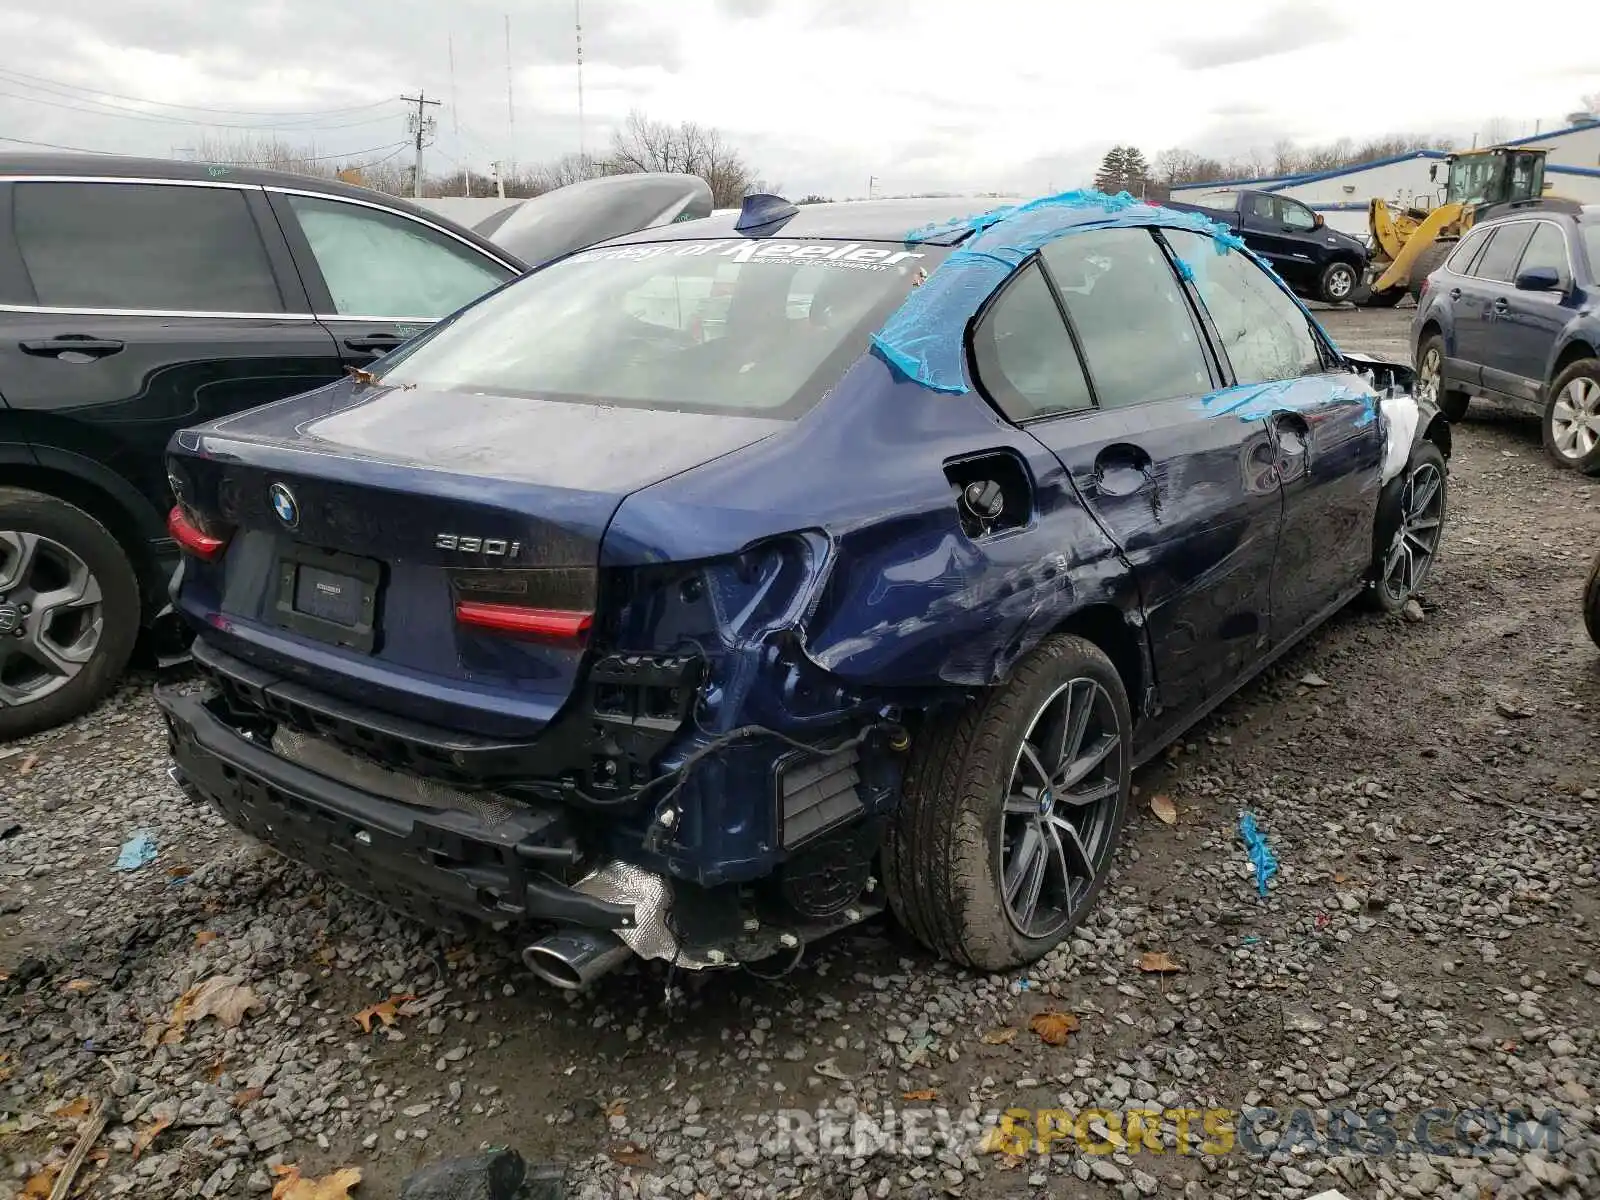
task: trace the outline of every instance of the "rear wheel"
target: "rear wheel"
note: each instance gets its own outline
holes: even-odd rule
[[[1586,358],[1570,363],[1551,384],[1542,422],[1545,449],[1559,465],[1574,468],[1588,474],[1600,474],[1600,359]]]
[[[1427,400],[1436,405],[1448,421],[1456,423],[1464,419],[1469,409],[1470,395],[1464,391],[1447,387],[1443,378],[1444,341],[1440,334],[1434,333],[1427,336],[1418,347],[1417,359],[1416,386],[1418,398]]]
[[[1412,264],[1411,275],[1406,290],[1414,297],[1420,297],[1423,285],[1428,276],[1442,264],[1457,244],[1456,239],[1436,239],[1433,243],[1420,252]]]
[[[1340,304],[1350,300],[1359,281],[1355,267],[1346,262],[1335,262],[1328,265],[1321,274],[1319,287],[1320,297],[1324,302],[1331,304]]]
[[[1395,306],[1406,294],[1405,287],[1395,287],[1382,292],[1374,291],[1369,284],[1363,283],[1353,290],[1351,298],[1353,303],[1360,307],[1370,307],[1387,308]]]
[[[1087,912],[1107,877],[1126,813],[1130,787],[1132,719],[1125,690],[1114,666],[1100,648],[1076,636],[1050,638],[1016,668],[1012,680],[955,715],[934,721],[922,731],[907,774],[901,806],[884,845],[885,877],[898,920],[930,949],[962,965],[990,971],[1009,970],[1040,958],[1060,943]]]
[[[1441,450],[1430,442],[1423,442],[1415,451],[1403,477],[1398,503],[1386,518],[1381,517],[1376,532],[1371,577],[1373,586],[1368,594],[1373,606],[1388,613],[1398,612],[1421,590],[1436,559],[1447,511],[1447,469]]]
[[[77,507],[51,496],[23,489],[0,488],[0,741],[50,728],[85,712],[105,695],[122,671],[133,649],[140,623],[140,601],[135,573],[120,545],[100,523]]]

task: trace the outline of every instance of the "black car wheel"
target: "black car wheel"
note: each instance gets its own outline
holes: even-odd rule
[[[1416,395],[1434,404],[1450,423],[1456,423],[1464,420],[1470,405],[1470,395],[1463,391],[1446,386],[1443,375],[1444,341],[1440,334],[1434,333],[1425,338],[1418,347],[1416,363]]]
[[[104,696],[123,670],[135,644],[140,622],[140,601],[135,573],[120,545],[100,523],[80,509],[54,497],[24,489],[0,488],[0,741],[50,728],[86,711]]]
[[[1362,284],[1353,292],[1352,300],[1357,306],[1364,307],[1390,308],[1396,306],[1407,294],[1405,287],[1394,287],[1381,292],[1375,291],[1368,285]]]
[[[1125,818],[1130,788],[1132,719],[1125,690],[1115,667],[1098,647],[1076,636],[1050,638],[1016,667],[1010,682],[955,715],[931,723],[921,732],[906,776],[902,804],[885,843],[885,874],[893,909],[900,922],[930,949],[962,965],[990,971],[1005,971],[1038,959],[1059,944],[1083,917],[1105,881]]]
[[[1381,505],[1375,544],[1369,595],[1374,606],[1385,612],[1396,613],[1421,589],[1437,556],[1447,511],[1448,483],[1446,463],[1438,446],[1424,441],[1415,451],[1402,476],[1394,482],[1400,485],[1395,503]]]
[[[1586,627],[1591,638],[1600,647],[1600,555],[1596,556],[1584,589],[1583,612]]]
[[[1566,367],[1550,385],[1543,421],[1543,437],[1546,450],[1559,465],[1574,468],[1588,474],[1600,474],[1600,359],[1579,359]]]
[[[1335,262],[1328,265],[1321,274],[1319,287],[1320,297],[1325,303],[1340,304],[1350,300],[1358,283],[1357,271],[1351,264],[1344,262]]]

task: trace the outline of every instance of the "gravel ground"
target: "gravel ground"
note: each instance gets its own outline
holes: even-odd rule
[[[974,977],[936,963],[887,922],[838,938],[777,981],[739,974],[687,979],[680,1003],[664,1003],[664,971],[629,967],[581,999],[555,993],[526,974],[495,935],[449,940],[397,919],[248,843],[180,797],[167,780],[164,736],[142,677],[78,724],[0,750],[0,1197],[32,1177],[39,1197],[95,1104],[109,1119],[78,1175],[81,1195],[244,1196],[268,1192],[279,1163],[316,1175],[354,1165],[366,1174],[355,1195],[392,1196],[418,1163],[492,1143],[566,1163],[573,1196],[1310,1196],[1330,1187],[1354,1197],[1600,1196],[1599,768],[1593,748],[1600,656],[1581,629],[1578,588],[1600,533],[1599,485],[1552,468],[1530,423],[1485,413],[1457,430],[1446,553],[1428,586],[1420,622],[1345,613],[1136,778],[1140,794],[1118,870],[1088,925],[1025,978]],[[1085,1130],[1107,1153],[990,1152],[961,1122],[1003,1109],[1128,1107],[1278,1110],[1277,1133],[1212,1154],[1174,1152],[1175,1124],[1119,1147]],[[1429,1109],[1518,1111],[1559,1134],[1533,1154],[1437,1123],[1432,1146],[1408,1145],[1414,1119]],[[1404,347],[1406,312],[1322,314],[1336,337],[1361,350]],[[1392,1112],[1400,1144],[1314,1147],[1340,1109]],[[1255,813],[1282,867],[1262,900],[1235,828],[1242,809]],[[136,871],[112,870],[122,843],[147,829],[158,854]],[[1050,1010],[1078,1018],[1064,1045],[1047,1045],[1030,1020]],[[943,1109],[956,1127],[946,1140],[901,1136],[912,1113],[926,1132]],[[397,994],[416,998],[371,1015],[368,1034],[352,1015]],[[1146,952],[1164,952],[1180,972],[1141,970]],[[1174,801],[1175,825],[1148,811],[1155,795]],[[221,982],[174,1012],[188,988]],[[859,1117],[816,1123],[821,1108]]]

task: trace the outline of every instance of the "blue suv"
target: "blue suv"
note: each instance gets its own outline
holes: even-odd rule
[[[1500,401],[1542,419],[1544,446],[1557,464],[1600,475],[1600,206],[1555,206],[1548,204],[1476,226],[1424,284],[1412,329],[1419,393],[1436,402],[1450,421],[1462,420],[1473,395]]]

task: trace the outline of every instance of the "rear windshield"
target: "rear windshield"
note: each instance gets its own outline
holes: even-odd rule
[[[867,347],[871,335],[944,252],[934,247],[828,241],[806,243],[736,238],[642,244],[586,250],[537,272],[470,307],[378,369],[386,384],[450,391],[561,399],[662,409],[794,417],[813,405]]]

